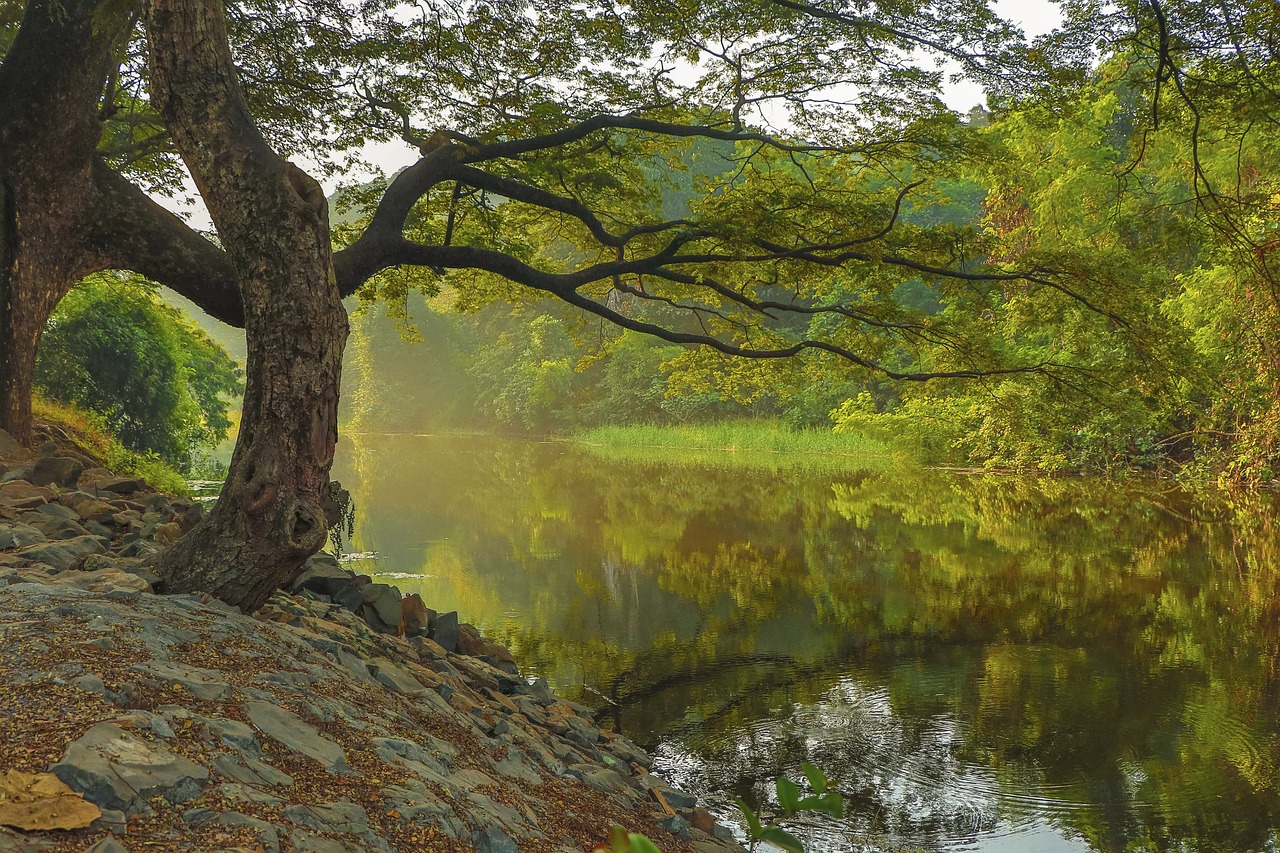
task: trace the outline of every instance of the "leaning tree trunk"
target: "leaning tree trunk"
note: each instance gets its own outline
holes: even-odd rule
[[[304,560],[326,541],[329,473],[335,449],[340,362],[348,328],[334,275],[323,194],[317,183],[273,152],[250,117],[231,58],[222,3],[217,0],[152,0],[143,6],[150,41],[153,94],[205,201],[236,272],[249,347],[243,420],[223,493],[207,518],[161,556],[158,570],[173,591],[205,591],[249,611],[298,574]]]

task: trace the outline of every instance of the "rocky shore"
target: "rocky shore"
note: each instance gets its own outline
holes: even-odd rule
[[[206,596],[166,595],[146,561],[200,518],[200,505],[156,493],[139,480],[116,477],[61,442],[48,442],[34,456],[0,433],[0,851],[297,851],[303,853],[446,851],[588,851],[616,824],[650,836],[665,852],[740,850],[705,810],[649,772],[650,758],[633,743],[593,724],[590,709],[559,699],[543,682],[522,677],[508,652],[450,614],[436,614],[417,598],[353,574],[321,554],[291,588],[249,616]]]

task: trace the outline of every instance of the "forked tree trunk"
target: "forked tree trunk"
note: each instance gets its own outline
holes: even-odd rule
[[[247,611],[258,607],[276,589],[296,577],[304,560],[326,541],[329,474],[335,447],[340,364],[348,328],[334,275],[323,193],[314,181],[273,152],[250,117],[231,58],[222,3],[217,0],[151,0],[143,5],[151,52],[154,96],[208,207],[234,267],[244,309],[248,348],[245,406],[239,436],[221,497],[205,520],[162,555],[158,570],[173,591],[206,591]]]

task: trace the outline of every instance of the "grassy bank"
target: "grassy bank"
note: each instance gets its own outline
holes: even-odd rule
[[[61,428],[80,450],[120,476],[141,477],[150,485],[163,492],[175,495],[184,495],[188,493],[186,478],[178,471],[154,455],[139,453],[124,447],[102,424],[94,415],[74,407],[46,400],[35,395],[32,404],[33,414],[36,421]]]
[[[693,425],[657,426],[648,425],[599,427],[575,434],[571,440],[596,456],[614,461],[655,462],[749,468],[844,470],[883,470],[903,463],[905,457],[895,448],[869,437],[834,433],[824,430],[795,430],[778,421],[738,420],[726,422]]]

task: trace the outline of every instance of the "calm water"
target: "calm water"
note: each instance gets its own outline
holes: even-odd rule
[[[843,782],[851,814],[838,824],[826,818],[806,829],[810,850],[957,851],[1275,851],[1280,837],[1280,506],[1273,497],[1197,498],[1171,488],[901,471],[879,461],[880,472],[814,473],[609,461],[568,445],[434,437],[359,436],[344,440],[335,472],[358,502],[354,549],[377,551],[380,558],[355,564],[470,620],[510,645],[526,672],[545,675],[561,692],[606,709],[604,720],[655,752],[664,774],[722,806],[735,794],[767,804],[769,781],[809,760]]]

